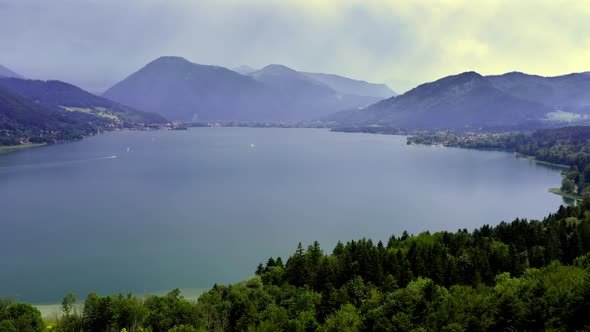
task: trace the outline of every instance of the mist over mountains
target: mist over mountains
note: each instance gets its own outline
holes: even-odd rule
[[[308,74],[302,73],[282,65],[270,65],[258,70],[247,67],[239,67],[243,74],[221,67],[196,64],[180,57],[160,57],[106,91],[102,96],[140,109],[159,113],[173,120],[194,121],[214,121],[218,120],[233,121],[297,121],[318,119],[340,110],[363,107],[379,101],[388,89],[381,85],[374,85],[337,76],[327,78],[323,81]],[[350,85],[365,86],[362,94],[352,94]],[[390,96],[395,94],[390,90]]]
[[[3,66],[1,64],[0,66],[0,78],[4,78],[8,77],[9,78],[18,78],[23,79],[24,77]]]
[[[385,84],[379,84],[348,78],[340,75],[319,73],[307,72],[298,72],[310,78],[317,83],[322,83],[328,86],[335,91],[342,94],[354,95],[370,97],[374,97],[382,99],[389,98],[398,94],[392,90]],[[242,65],[231,69],[241,74],[248,75],[259,70],[247,65]],[[272,66],[282,66],[280,65],[269,65]],[[283,67],[290,69],[284,65]]]
[[[531,75],[518,72],[512,72],[501,75],[487,76],[495,87],[511,95],[522,99],[541,103],[551,107],[557,111],[579,112],[585,114],[590,112],[590,75],[587,73],[575,73],[552,77],[546,77],[535,75]]]
[[[356,80],[333,74],[314,73],[304,72],[303,74],[315,80],[327,85],[339,93],[344,94],[378,98],[383,99],[398,95],[385,84],[380,84],[365,82],[367,81]]]

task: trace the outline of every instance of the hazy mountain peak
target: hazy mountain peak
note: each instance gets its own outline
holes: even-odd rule
[[[17,78],[23,79],[24,77],[3,66],[1,64],[0,66],[0,77],[4,77]]]
[[[485,77],[476,72],[472,71],[470,71],[444,77],[432,82],[424,83],[413,89],[407,92],[410,93],[425,87],[440,87],[444,88],[449,86],[469,83],[476,82],[484,82],[486,81]]]
[[[307,76],[324,84],[329,86],[334,90],[342,94],[363,96],[384,99],[397,95],[394,91],[389,88],[386,84],[371,83],[363,80],[358,80],[333,74],[318,73],[302,72]]]
[[[545,77],[537,75],[529,74],[523,72],[517,71],[511,71],[513,72],[509,72],[499,75],[493,75],[485,76],[492,79],[501,77],[511,79],[513,80],[518,79],[530,79],[541,78],[545,78]]]
[[[445,80],[459,79],[464,80],[477,79],[481,79],[485,77],[474,71],[467,71],[459,74],[448,76],[444,78],[440,79],[440,81]]]
[[[327,85],[311,78],[295,70],[283,65],[277,64],[270,64],[259,70],[248,75],[272,88],[277,90],[284,94],[296,95],[299,97],[309,96],[309,94],[314,95],[335,95],[337,91],[335,91]]]
[[[491,86],[491,84],[485,77],[474,71],[470,71],[441,78],[433,82],[425,83],[397,97],[412,96],[420,96],[422,99],[428,95],[443,93],[453,95],[458,95],[482,86]]]
[[[235,75],[236,73],[224,67],[194,63],[182,57],[178,56],[161,56],[146,65],[142,70],[148,69],[152,70],[156,69],[157,70],[163,70],[170,73],[170,71],[175,72],[194,72],[199,70],[206,71],[221,71],[234,74]]]
[[[184,58],[179,56],[160,56],[151,62],[150,64],[154,64],[161,63],[161,64],[168,63],[188,63],[190,64],[191,62]]]
[[[148,63],[142,70],[145,69],[161,68],[167,70],[173,69],[182,70],[190,67],[194,64],[182,57],[174,56],[162,56]]]
[[[296,75],[301,74],[295,70],[283,65],[277,64],[270,64],[259,70],[254,73],[255,74],[276,75],[282,75],[289,74]]]
[[[165,81],[179,80],[195,82],[197,84],[205,84],[208,82],[219,82],[216,84],[222,84],[225,82],[232,82],[235,84],[240,84],[240,82],[250,81],[256,83],[252,78],[242,75],[223,67],[210,65],[206,65],[194,63],[182,57],[176,56],[162,56],[152,61],[139,70],[106,91],[103,95],[112,97],[113,89],[122,83],[132,81],[142,81],[142,84],[148,84],[153,87],[162,85],[168,89],[172,89],[172,85],[168,85]],[[125,96],[118,96],[123,98]]]

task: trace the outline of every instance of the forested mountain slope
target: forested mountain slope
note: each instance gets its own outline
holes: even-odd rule
[[[406,129],[438,129],[483,128],[515,128],[521,126],[540,126],[548,113],[552,112],[553,108],[538,102],[521,99],[511,95],[495,87],[491,80],[475,72],[466,72],[461,74],[446,77],[434,82],[423,84],[401,95],[387,99],[363,109],[340,112],[326,119],[337,122],[339,126],[379,126]]]
[[[94,133],[101,127],[107,125],[110,121],[87,114],[81,113],[71,113],[55,111],[12,92],[4,88],[0,87],[0,145],[16,145],[27,142],[41,143],[77,139],[89,134]]]
[[[0,86],[45,106],[57,110],[64,110],[83,112],[98,116],[106,117],[123,122],[142,123],[163,123],[168,121],[165,118],[158,114],[139,111],[132,108],[92,94],[81,89],[71,84],[59,81],[28,80],[13,78],[0,79]]]

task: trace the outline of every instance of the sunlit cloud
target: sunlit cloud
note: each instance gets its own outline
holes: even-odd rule
[[[491,0],[425,0],[421,1],[357,0],[152,0],[102,1],[42,0],[0,1],[0,63],[31,77],[56,78],[67,80],[98,90],[122,78],[159,55],[181,55],[195,62],[233,67],[243,64],[260,67],[270,63],[280,63],[302,70],[336,73],[377,82],[385,82],[398,91],[404,91],[417,84],[451,74],[471,70],[486,74],[497,74],[514,70],[544,75],[553,75],[590,70],[590,0],[531,0],[513,1]]]

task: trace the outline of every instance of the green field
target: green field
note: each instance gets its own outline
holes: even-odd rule
[[[562,189],[559,188],[550,188],[549,191],[550,192],[572,200],[577,200],[581,201],[583,197],[580,195],[573,193],[566,193],[560,190]]]
[[[107,109],[102,107],[95,107],[94,109],[90,108],[70,107],[65,107],[61,106],[66,110],[72,112],[80,112],[94,115],[99,117],[106,118],[116,121],[120,120],[117,116],[113,114],[107,113]]]
[[[564,169],[568,169],[571,167],[568,165],[560,164],[539,160],[532,156],[525,155],[518,153],[516,153],[516,156],[520,158],[525,158],[536,162],[537,163],[545,165],[550,166],[556,167]]]
[[[24,144],[18,145],[4,146],[0,146],[0,154],[7,153],[19,150],[30,148],[38,147],[46,145],[46,143],[41,143],[37,144]]]

